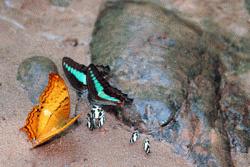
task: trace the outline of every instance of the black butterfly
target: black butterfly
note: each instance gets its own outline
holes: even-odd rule
[[[102,105],[110,105],[119,106],[128,105],[132,104],[133,100],[134,99],[128,98],[127,94],[122,93],[121,91],[116,88],[112,87],[105,79],[102,74],[94,64],[90,64],[87,69],[87,74],[86,78],[87,82],[88,94],[89,101],[93,104]]]
[[[68,57],[63,57],[62,62],[63,69],[66,76],[72,86],[79,92],[83,92],[83,90],[87,89],[86,72],[87,74],[87,66],[78,63]],[[97,65],[97,67],[100,71],[102,76],[106,76],[109,74],[110,70],[109,66]]]

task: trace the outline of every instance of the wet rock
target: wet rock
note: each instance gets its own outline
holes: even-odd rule
[[[63,7],[68,7],[70,5],[71,1],[72,0],[51,0],[51,3],[56,6]]]
[[[107,3],[100,15],[96,23],[91,44],[92,62],[98,64],[110,65],[113,75],[111,79],[111,83],[125,92],[135,99],[132,107],[124,109],[121,113],[124,121],[128,124],[141,129],[159,139],[167,141],[175,146],[175,151],[192,159],[197,166],[233,166],[233,162],[231,156],[231,140],[233,139],[229,133],[236,134],[236,130],[230,132],[227,123],[231,126],[230,119],[222,110],[221,101],[224,97],[222,91],[226,81],[224,78],[224,63],[234,62],[232,57],[224,61],[223,57],[228,55],[228,51],[233,55],[240,50],[232,50],[232,44],[227,49],[223,44],[228,42],[223,39],[223,35],[204,31],[195,24],[182,18],[181,16],[150,3],[142,2],[129,2],[118,1]],[[241,116],[242,120],[249,120],[248,113]],[[247,149],[246,138],[242,145]],[[230,67],[235,68],[234,64],[229,63]],[[241,140],[248,136],[243,136],[241,131]],[[159,126],[165,122],[166,127]],[[142,122],[144,127],[140,127]],[[244,127],[249,127],[248,124]]]
[[[33,56],[35,57],[28,58],[23,61],[19,66],[17,74],[17,79],[28,93],[29,98],[32,102],[34,104],[38,103],[39,97],[41,93],[44,89],[46,86],[48,82],[48,77],[49,73],[54,72],[58,73],[57,72],[57,68],[53,61],[46,57],[38,56]]]
[[[118,81],[118,85],[121,85],[124,91],[130,91],[132,96],[135,97],[135,104],[134,109],[142,115],[146,115],[147,109],[156,115],[162,115],[162,117],[156,117],[150,116],[149,120],[144,119],[144,122],[148,122],[149,127],[156,128],[149,124],[157,124],[157,127],[166,120],[172,111],[176,113],[179,109],[185,96],[185,88],[188,84],[188,79],[187,75],[196,72],[196,70],[190,71],[190,67],[198,65],[199,55],[199,38],[202,31],[188,21],[184,22],[177,16],[171,12],[158,7],[146,4],[121,3],[117,3],[117,9],[109,8],[102,12],[99,19],[96,24],[96,28],[91,45],[92,59],[94,63],[110,64],[113,69],[115,81]],[[176,29],[176,27],[182,27],[182,29]],[[173,25],[168,23],[173,21]],[[130,13],[134,13],[132,17]]]
[[[217,54],[219,59],[220,65],[218,69],[218,73],[220,74],[220,84],[218,87],[217,111],[218,109],[221,113],[222,118],[223,116],[223,129],[225,130],[228,137],[228,141],[230,144],[231,151],[236,152],[247,153],[249,149],[250,145],[250,130],[249,132],[250,124],[250,119],[249,114],[250,110],[249,106],[250,98],[249,93],[250,84],[249,80],[250,72],[250,60],[249,56],[250,52],[249,47],[250,39],[246,38],[241,38],[233,36],[233,39],[231,35],[221,33],[220,35],[216,34],[210,34],[208,38],[210,42],[206,44],[214,50],[214,54]],[[212,42],[213,46],[210,46]]]
[[[225,128],[227,132],[230,139],[230,144],[233,151],[247,153],[250,146],[250,99],[249,92],[250,84],[249,80],[250,72],[250,60],[249,39],[235,40],[224,38],[225,42],[224,41],[223,53],[220,57],[222,65],[222,69],[223,73],[222,77],[222,81],[220,89],[221,92],[220,107],[225,118]]]

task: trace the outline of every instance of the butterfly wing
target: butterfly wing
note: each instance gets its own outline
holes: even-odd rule
[[[78,63],[71,59],[72,58],[67,57],[63,57],[62,64],[64,72],[66,76],[70,83],[77,91],[82,92],[82,90],[86,89],[87,84],[86,79],[87,68],[85,65],[81,64]],[[106,76],[109,74],[110,70],[109,66],[97,65],[97,67],[100,72],[102,76]]]
[[[60,127],[53,129],[52,129],[47,133],[43,134],[42,133],[39,137],[35,142],[33,146],[33,148],[38,146],[46,142],[53,137],[62,132],[74,123],[80,116],[80,114],[75,117],[71,119],[65,124]]]
[[[49,76],[49,81],[47,86],[41,95],[40,98],[39,103],[40,101],[39,107],[41,112],[39,118],[38,129],[37,133],[38,137],[41,133],[45,133],[55,126],[56,126],[61,123],[63,124],[64,121],[68,120],[70,112],[70,102],[68,90],[63,80],[59,75],[52,73]]]
[[[32,141],[36,139],[37,133],[38,121],[40,113],[39,106],[35,106],[31,112],[29,113],[24,127],[20,128],[20,130],[25,132],[27,134],[29,142],[30,141]]]
[[[47,86],[41,95],[39,100],[40,104],[34,107],[33,111],[30,113],[26,121],[26,125],[21,129],[27,133],[29,140],[33,140],[37,146],[45,142],[69,126],[73,120],[76,120],[79,116],[76,117],[69,121],[70,107],[70,102],[68,90],[63,80],[59,75],[51,73],[49,76],[49,81]]]
[[[63,57],[62,64],[64,72],[71,85],[78,91],[82,92],[86,87],[87,83],[86,82],[86,75],[87,67],[84,65],[78,63],[71,59],[72,58],[67,57]]]
[[[95,65],[91,64],[90,64],[87,70],[87,85],[89,92],[89,94],[97,100],[108,101],[116,105],[131,104],[133,101],[133,99],[128,98],[127,94],[122,93],[120,90],[111,86],[100,73]]]

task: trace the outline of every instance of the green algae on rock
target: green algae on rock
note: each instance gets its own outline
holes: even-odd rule
[[[23,61],[19,66],[17,74],[17,79],[28,93],[29,98],[33,104],[34,104],[38,103],[40,95],[46,86],[48,82],[48,79],[49,73],[53,72],[57,73],[57,68],[54,62],[48,58],[47,57],[39,56],[33,56],[35,57],[31,57],[24,60]]]

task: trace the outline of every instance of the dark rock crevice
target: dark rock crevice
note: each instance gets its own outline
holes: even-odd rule
[[[220,159],[224,159],[223,166],[234,166],[233,163],[232,157],[231,157],[230,138],[226,129],[224,125],[226,121],[221,109],[221,105],[220,104],[222,96],[221,97],[222,72],[222,63],[221,63],[218,55],[214,56],[214,80],[215,95],[214,99],[215,107],[215,113],[212,114],[212,118],[217,118],[212,126],[213,127],[219,131],[221,139],[224,142],[220,143],[222,144],[220,148],[221,149],[219,155],[216,156],[218,156],[224,157]]]
[[[188,153],[188,157],[192,157],[195,163],[199,166],[212,163],[221,164],[218,166],[233,166],[233,162],[231,156],[229,138],[226,131],[224,127],[224,123],[225,121],[221,112],[220,106],[221,92],[220,88],[221,84],[221,71],[222,65],[219,59],[218,55],[211,53],[207,55],[207,53],[210,51],[202,49],[198,63],[199,65],[194,66],[195,69],[190,68],[190,71],[194,71],[197,73],[190,73],[188,81],[187,93],[185,97],[185,102],[183,105],[186,107],[182,111],[184,111],[185,115],[189,115],[190,123],[190,130],[191,135],[190,142],[187,146]],[[200,134],[202,124],[206,122],[192,107],[193,104],[197,102],[197,99],[200,95],[199,90],[207,87],[201,83],[205,81],[210,84],[211,88],[206,90],[212,90],[215,93],[210,94],[211,101],[208,102],[209,105],[213,105],[214,107],[207,111],[199,111],[204,113],[206,120],[207,118],[207,125],[212,128],[208,131]],[[210,135],[214,132],[216,137],[219,142],[215,143],[211,143],[211,141],[197,141],[197,138],[202,138],[200,137]],[[205,151],[209,154],[203,154],[202,156],[201,150]],[[204,164],[200,163],[201,161],[205,162]],[[208,73],[207,74],[207,70],[212,72]],[[207,96],[204,93],[203,97]],[[180,113],[184,114],[183,112]]]

